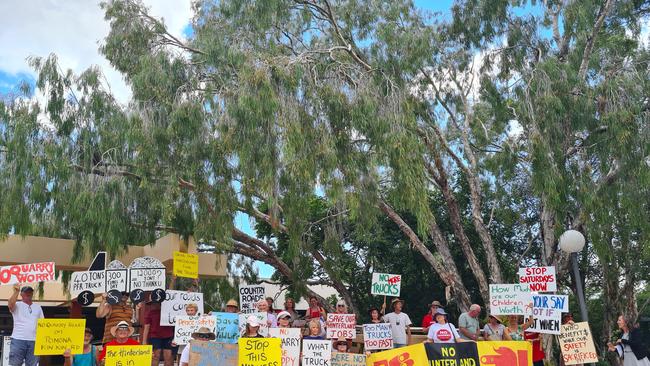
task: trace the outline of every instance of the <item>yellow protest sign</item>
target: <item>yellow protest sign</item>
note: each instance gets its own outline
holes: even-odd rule
[[[198,273],[199,259],[198,254],[191,254],[178,251],[173,251],[173,274],[179,277],[194,278],[198,278]]]
[[[282,364],[281,339],[277,338],[239,338],[239,366],[281,366]]]
[[[525,341],[487,341],[483,342],[477,342],[480,365],[521,365],[523,364],[532,365],[532,343]]]
[[[371,354],[366,358],[366,366],[390,366],[397,365],[412,366],[427,365],[429,364],[424,344],[420,343],[406,347],[399,348]]]
[[[136,346],[109,346],[107,349],[105,361],[105,366],[146,366],[151,365],[152,355],[152,345],[138,345]]]
[[[84,336],[86,319],[38,319],[37,325],[34,355],[62,355],[66,349],[70,349],[72,354],[79,354],[83,353]]]

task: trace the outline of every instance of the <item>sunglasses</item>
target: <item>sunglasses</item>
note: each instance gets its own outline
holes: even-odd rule
[[[337,307],[345,307],[345,305],[337,305]]]
[[[210,339],[211,337],[211,335],[207,334],[197,334],[197,338],[204,339]]]

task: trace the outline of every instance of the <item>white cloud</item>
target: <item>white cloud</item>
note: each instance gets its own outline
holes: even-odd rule
[[[104,15],[98,1],[78,0],[38,0],[34,1],[14,0],[2,0],[0,4],[0,43],[2,47],[0,54],[0,70],[13,74],[24,72],[34,75],[25,59],[30,56],[45,56],[55,52],[63,69],[69,68],[78,73],[93,65],[99,65],[104,73],[116,98],[122,103],[126,103],[130,97],[130,90],[120,75],[98,51],[99,46],[109,31],[109,25],[104,19]],[[162,17],[172,34],[181,37],[192,16],[190,0],[148,0],[143,3],[151,8],[151,14],[157,17]]]

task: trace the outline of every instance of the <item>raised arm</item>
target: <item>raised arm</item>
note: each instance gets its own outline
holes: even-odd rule
[[[15,310],[18,295],[20,292],[21,284],[17,283],[13,286],[14,293],[13,291],[13,293],[8,300],[8,307],[11,313]]]
[[[106,298],[107,298],[107,294],[105,292],[103,295],[102,293],[102,298],[101,302],[97,308],[96,311],[96,317],[99,318],[104,318],[109,316],[111,312],[112,308],[110,304],[108,304]]]

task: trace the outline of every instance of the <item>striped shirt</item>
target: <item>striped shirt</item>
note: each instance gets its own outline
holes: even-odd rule
[[[104,332],[103,343],[107,343],[115,338],[111,334],[111,328],[117,325],[121,321],[125,321],[132,325],[133,310],[130,305],[126,304],[124,305],[116,304],[111,306],[112,310],[110,315],[106,319],[105,327]]]

